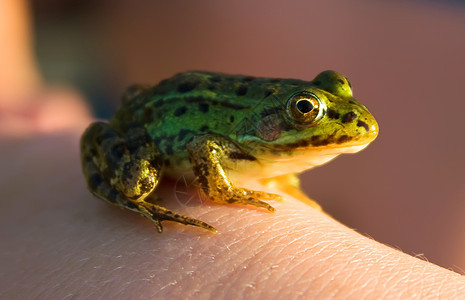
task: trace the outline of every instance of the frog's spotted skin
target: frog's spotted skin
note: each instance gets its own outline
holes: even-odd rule
[[[180,215],[144,200],[156,188],[162,173],[172,177],[195,176],[202,192],[213,201],[223,204],[231,203],[248,204],[274,211],[273,207],[261,200],[281,199],[278,195],[245,189],[240,185],[252,180],[267,184],[306,202],[315,207],[320,207],[300,192],[298,179],[295,174],[326,162],[342,153],[358,152],[377,137],[378,129],[376,121],[366,108],[353,98],[350,85],[345,77],[333,71],[321,72],[312,82],[290,79],[272,79],[204,72],[188,72],[179,74],[152,87],[134,86],[128,89],[123,97],[123,105],[109,123],[98,122],[91,124],[82,137],[81,146],[83,168],[90,190],[99,197],[112,203],[141,213],[156,224],[158,231],[162,231],[161,221],[168,220],[201,227],[214,231],[213,227],[203,222]]]

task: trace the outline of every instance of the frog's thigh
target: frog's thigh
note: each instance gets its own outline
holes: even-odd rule
[[[261,179],[260,182],[266,186],[276,189],[297,199],[305,203],[318,210],[322,210],[321,206],[302,192],[300,188],[300,180],[296,174],[287,174],[271,178]]]
[[[256,158],[244,152],[228,139],[221,136],[210,134],[198,136],[188,143],[187,148],[193,169],[203,192],[207,197],[217,203],[224,204],[238,203],[241,204],[247,204],[265,208],[274,212],[274,208],[268,204],[257,199],[272,200],[282,199],[279,195],[258,191],[251,190],[234,186],[226,175],[224,167],[226,165],[231,168],[240,160],[247,160],[251,161],[256,160]]]
[[[155,188],[159,181],[162,167],[162,158],[154,143],[145,134],[142,130],[135,130],[126,134],[127,138],[121,137],[109,124],[101,122],[97,122],[90,125],[83,135],[81,142],[81,148],[84,171],[95,168],[98,175],[114,189],[122,194],[127,198],[136,201],[148,195]],[[89,181],[91,176],[86,176]]]

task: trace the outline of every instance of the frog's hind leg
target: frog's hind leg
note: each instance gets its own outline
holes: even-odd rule
[[[161,155],[153,141],[147,137],[143,130],[135,129],[127,134],[130,138],[125,140],[108,124],[101,122],[97,122],[90,125],[83,135],[81,142],[82,164],[87,183],[93,194],[102,199],[119,206],[139,213],[151,220],[155,225],[158,232],[162,232],[161,221],[174,221],[179,223],[201,227],[212,231],[216,231],[213,227],[201,221],[178,214],[158,205],[145,201],[146,197],[151,194],[159,182],[163,165]]]

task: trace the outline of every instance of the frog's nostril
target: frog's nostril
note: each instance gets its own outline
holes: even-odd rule
[[[364,130],[363,129],[360,133],[365,136],[369,137],[374,138],[378,135],[378,126],[375,120],[370,118],[368,118],[363,120],[359,119],[358,119],[355,125],[361,129],[363,128]]]
[[[353,112],[349,112],[345,114],[344,114],[341,119],[342,124],[343,123],[346,123],[351,122],[357,118],[357,114]]]
[[[360,120],[357,122],[357,126],[359,127],[363,127],[368,133],[369,129],[369,125],[366,123]]]

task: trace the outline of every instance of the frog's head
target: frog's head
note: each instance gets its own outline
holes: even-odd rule
[[[345,77],[335,71],[323,71],[311,82],[297,81],[293,84],[281,85],[275,97],[280,103],[280,109],[268,109],[269,114],[263,115],[256,127],[255,137],[249,141],[253,143],[258,157],[271,160],[300,161],[303,170],[323,163],[342,153],[354,153],[364,148],[375,139],[378,133],[378,124],[367,108],[353,98],[350,84]]]
[[[339,149],[343,152],[351,152],[351,148],[355,146],[365,146],[375,139],[378,133],[378,124],[369,111],[353,97],[350,83],[344,76],[334,71],[323,71],[309,85],[298,91],[291,94],[286,103],[286,114],[285,118],[291,130],[283,133],[281,141],[287,141],[292,134],[297,140],[294,146],[298,148],[319,147],[324,148]]]

